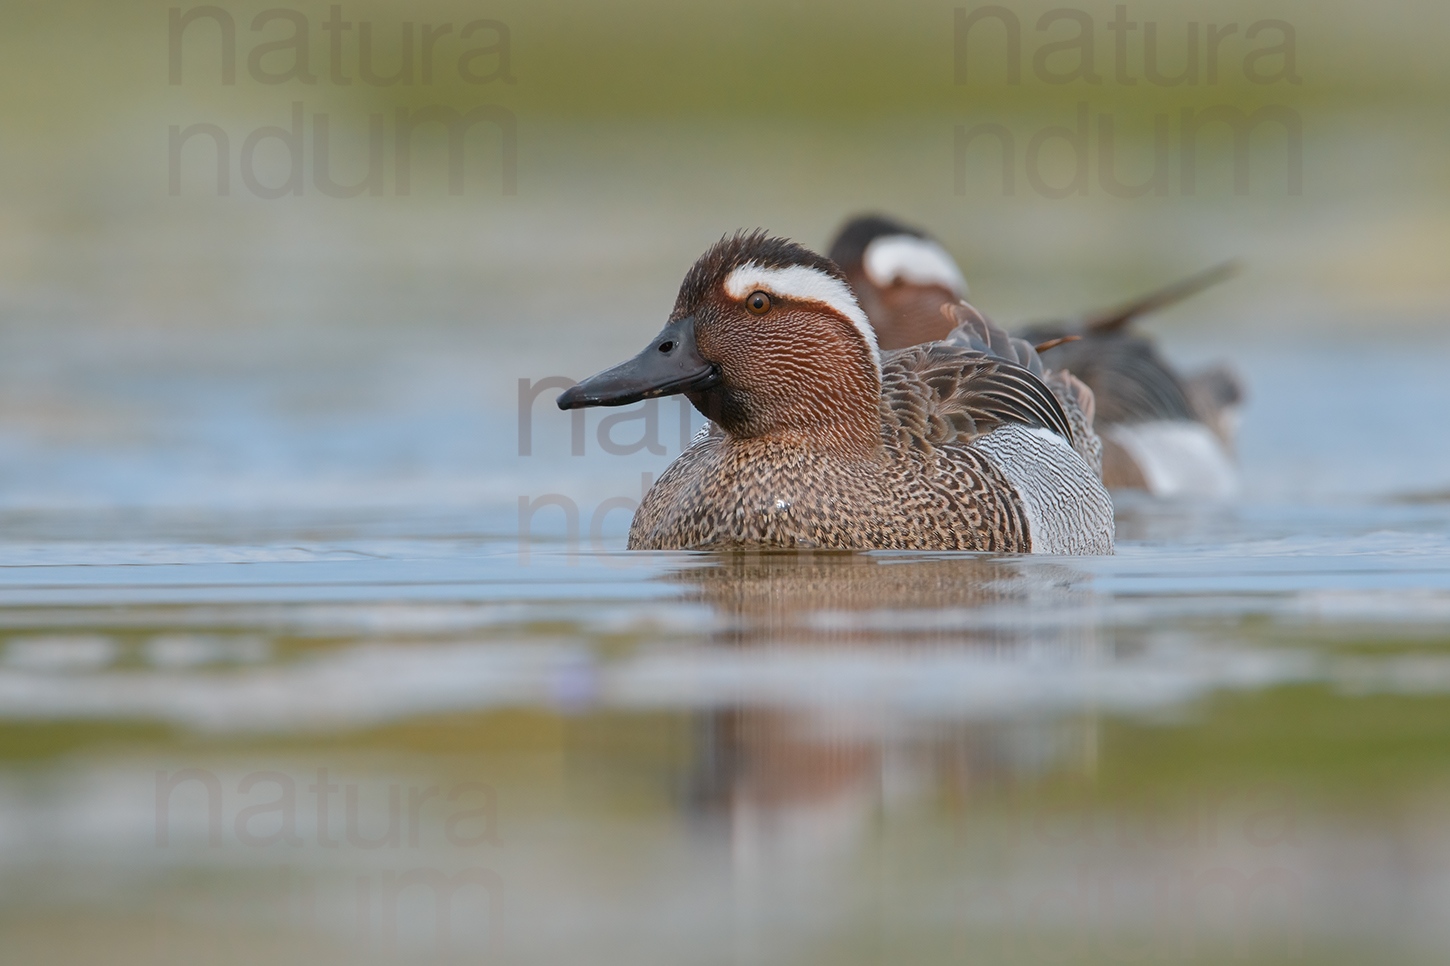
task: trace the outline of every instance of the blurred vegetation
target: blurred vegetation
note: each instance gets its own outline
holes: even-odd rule
[[[677,254],[743,225],[764,225],[818,245],[850,210],[879,207],[930,226],[985,284],[1000,280],[991,301],[1005,317],[1072,310],[1235,255],[1295,287],[1254,297],[1284,317],[1320,322],[1326,305],[1423,321],[1447,304],[1442,258],[1450,196],[1450,133],[1442,121],[1450,74],[1440,43],[1450,30],[1450,7],[1428,0],[1372,5],[1304,0],[1128,3],[1127,84],[1117,78],[1113,0],[1093,0],[1069,8],[1090,28],[1096,81],[1053,82],[1083,56],[1062,46],[1078,29],[1068,19],[1038,26],[1054,3],[1008,4],[1021,29],[1020,83],[1009,83],[1006,33],[989,17],[971,29],[965,83],[957,83],[956,14],[982,4],[739,0],[702,5],[640,0],[605,2],[332,2],[216,4],[236,29],[236,83],[224,85],[218,26],[201,15],[184,31],[181,84],[169,84],[171,11],[197,11],[201,4],[69,2],[7,5],[0,14],[0,277],[95,291],[114,305],[121,285],[140,316],[154,314],[160,295],[236,304],[244,253],[289,274],[298,262],[366,239],[384,266],[468,256],[518,262],[522,226],[554,240],[577,232],[580,252],[634,257],[660,286],[680,271]],[[501,107],[518,119],[518,201],[499,197],[496,130],[482,123],[470,135],[468,211],[501,215],[490,225],[464,221],[443,180],[445,141],[437,124],[419,129],[416,189],[407,214],[381,210],[397,196],[389,167],[387,200],[342,207],[313,189],[309,139],[305,200],[259,206],[238,180],[238,155],[249,132],[288,123],[297,102],[305,115],[330,114],[337,179],[355,182],[364,168],[369,114],[382,116],[388,169],[399,109]],[[1171,129],[1171,189],[1125,200],[1099,188],[1098,128],[1093,126],[1088,190],[1061,199],[1032,188],[1025,158],[1034,134],[1074,126],[1079,106],[1116,124],[1120,178],[1141,183],[1153,162],[1154,117],[1164,114]],[[1288,188],[1285,131],[1271,122],[1252,133],[1252,191],[1234,187],[1235,145],[1224,124],[1212,124],[1201,136],[1198,195],[1187,198],[1178,178],[1181,112],[1227,107],[1247,113],[1278,104],[1303,122],[1303,195]],[[231,137],[232,197],[218,204],[210,145],[200,136],[187,143],[183,197],[168,197],[168,128],[213,123]],[[258,47],[293,35],[286,18],[251,27],[263,10],[289,11],[306,26],[310,82],[260,83],[253,71],[285,73],[296,54],[279,48],[250,63]],[[1016,191],[1005,191],[996,145],[976,141],[963,174],[952,143],[955,127],[1000,123],[1015,136]],[[414,82],[377,86],[358,79],[361,24],[369,23],[380,76],[401,68],[403,24],[413,24]],[[1281,26],[1246,35],[1264,20],[1292,27],[1293,77],[1257,84],[1245,69],[1245,55],[1286,42]],[[1147,25],[1154,25],[1166,76],[1184,71],[1188,31],[1198,31],[1198,83],[1164,86],[1143,79]],[[1071,182],[1074,162],[1057,136],[1040,155],[1046,183]],[[327,237],[282,257],[275,236],[295,234],[299,210]],[[333,5],[351,26],[340,41],[346,85],[333,82],[328,23]],[[1082,275],[1061,294],[1043,290],[1042,263]],[[1209,25],[1237,25],[1218,42],[1217,77],[1208,82]],[[433,44],[432,80],[422,82],[422,32],[449,25]],[[471,66],[492,81],[472,84],[459,74],[460,56],[493,43]],[[278,141],[260,147],[264,182],[278,184]],[[140,285],[167,257],[188,261],[186,272]],[[1290,70],[1272,55],[1252,68],[1271,78]],[[480,19],[504,25],[507,43],[492,25],[463,40],[462,28]],[[136,251],[127,266],[80,263],[118,259],[124,246]],[[594,262],[574,258],[567,271],[579,278]],[[398,298],[416,306],[421,282]],[[430,204],[444,222],[418,218]],[[1233,286],[1250,298],[1253,276]],[[438,240],[425,259],[420,238]]]
[[[220,91],[217,28],[203,18],[187,29],[184,89],[189,95],[273,101],[276,94],[339,97],[372,106],[417,102],[470,103],[484,95],[536,114],[581,118],[698,116],[704,114],[854,119],[885,115],[951,113],[979,100],[1016,109],[1057,105],[1066,96],[1084,96],[1110,107],[1204,94],[1219,100],[1261,101],[1285,93],[1287,84],[1253,83],[1241,66],[1246,53],[1276,45],[1275,30],[1246,40],[1247,29],[1258,21],[1282,21],[1292,27],[1301,83],[1292,86],[1295,101],[1437,105],[1450,85],[1450,71],[1440,43],[1450,28],[1450,9],[1431,0],[1405,0],[1379,5],[1299,0],[1126,4],[1127,15],[1141,26],[1127,35],[1130,70],[1141,78],[1145,23],[1155,24],[1166,75],[1182,67],[1188,24],[1197,24],[1203,46],[1208,24],[1239,25],[1219,43],[1219,77],[1209,84],[1205,62],[1196,89],[1114,81],[1114,0],[1092,0],[1069,7],[1089,18],[1101,83],[1048,84],[1034,74],[1034,56],[1046,43],[1072,39],[1078,28],[1062,19],[1040,30],[1037,20],[1053,3],[1008,4],[1022,26],[1022,83],[1006,83],[1003,30],[990,20],[974,30],[969,51],[980,63],[964,86],[953,83],[954,10],[974,10],[986,4],[931,2],[903,5],[855,2],[741,0],[687,6],[656,0],[476,4],[437,0],[421,4],[356,0],[338,6],[352,28],[342,35],[347,74],[355,78],[359,23],[370,22],[381,75],[398,65],[402,24],[413,22],[415,50],[424,24],[454,26],[436,41],[437,63],[433,83],[379,87],[356,82],[341,90],[328,79],[328,2],[219,4],[237,25],[237,90]],[[46,5],[8,5],[0,15],[0,75],[8,125],[63,122],[69,114],[95,117],[166,90],[168,74],[168,11],[205,5],[152,2],[121,5],[73,0]],[[271,8],[298,12],[306,22],[315,83],[260,84],[248,74],[248,55],[257,45],[291,37],[293,26],[278,18],[253,31],[252,17]],[[489,44],[487,29],[465,42],[458,35],[464,25],[483,18],[507,25],[516,83],[468,84],[455,68],[459,52]],[[1077,57],[1061,51],[1045,62],[1049,70],[1063,73]],[[280,72],[292,56],[282,50],[266,55],[265,70]],[[1257,69],[1272,75],[1276,63],[1267,59]]]

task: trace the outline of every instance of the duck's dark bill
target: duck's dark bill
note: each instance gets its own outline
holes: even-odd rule
[[[559,408],[567,410],[592,406],[619,406],[650,398],[708,389],[720,381],[719,368],[700,357],[696,347],[693,317],[685,317],[669,324],[644,351],[629,361],[591,377],[561,394],[557,401]]]

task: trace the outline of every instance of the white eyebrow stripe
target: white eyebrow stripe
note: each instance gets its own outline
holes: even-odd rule
[[[879,237],[868,244],[863,256],[863,266],[868,277],[877,286],[886,288],[898,280],[913,284],[941,285],[960,297],[967,294],[967,284],[953,258],[935,241],[910,235],[890,235]]]
[[[724,281],[725,292],[732,298],[741,299],[753,291],[762,290],[782,298],[821,303],[851,322],[866,342],[878,372],[881,367],[881,358],[875,332],[847,284],[819,270],[801,265],[794,265],[783,268],[767,268],[752,262],[734,269]]]

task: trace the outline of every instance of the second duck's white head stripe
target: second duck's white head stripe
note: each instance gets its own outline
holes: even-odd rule
[[[866,341],[876,367],[880,370],[881,360],[875,332],[847,284],[843,281],[817,269],[801,265],[793,265],[782,268],[768,268],[751,262],[732,270],[723,283],[729,297],[741,300],[758,289],[782,298],[820,303],[850,321]]]
[[[943,286],[959,297],[967,295],[967,284],[954,260],[940,245],[929,239],[904,234],[878,237],[868,245],[863,256],[863,266],[867,275],[876,286],[886,287],[898,280],[913,284]]]

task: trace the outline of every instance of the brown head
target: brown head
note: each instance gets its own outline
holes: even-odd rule
[[[681,393],[729,435],[738,439],[767,438],[865,456],[880,447],[880,360],[875,335],[839,268],[829,260],[797,244],[758,232],[725,238],[708,250],[687,273],[667,325],[643,352],[630,361],[585,380],[559,397],[560,408],[622,405],[648,398]]]
[[[921,230],[881,216],[863,216],[852,219],[838,233],[830,249],[830,257],[842,268],[877,334],[881,349],[888,350],[944,339],[951,327],[940,311],[943,305],[956,303],[966,296],[967,286],[954,260],[941,246]]]

